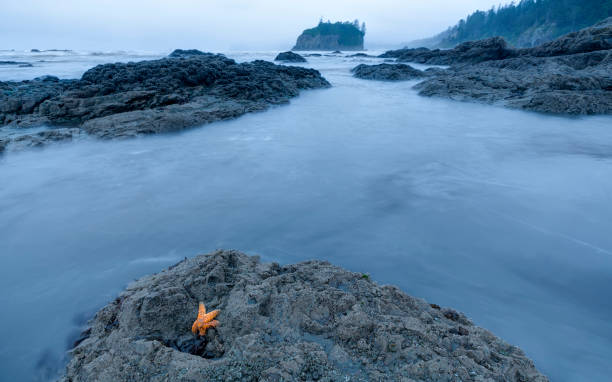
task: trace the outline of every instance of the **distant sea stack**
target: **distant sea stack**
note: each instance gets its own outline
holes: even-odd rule
[[[297,40],[296,44],[292,50],[313,50],[336,51],[364,50],[364,38],[366,31],[365,23],[359,24],[358,19],[353,22],[339,22],[333,23],[320,21],[317,27],[304,30]]]

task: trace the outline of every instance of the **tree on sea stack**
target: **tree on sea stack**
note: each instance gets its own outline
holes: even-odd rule
[[[332,23],[331,21],[323,22],[321,19],[316,27],[304,30],[297,40],[296,44],[292,50],[323,50],[327,51],[360,50],[364,50],[365,22],[360,27],[359,20],[356,19],[352,22],[338,22]]]

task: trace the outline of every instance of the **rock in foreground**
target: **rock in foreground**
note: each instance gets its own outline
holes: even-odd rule
[[[518,348],[509,345],[482,328],[474,326],[464,315],[409,296],[394,287],[376,285],[365,276],[346,271],[325,262],[313,261],[287,266],[260,263],[257,257],[250,257],[235,251],[219,251],[210,255],[187,259],[161,273],[135,281],[114,301],[99,311],[91,322],[85,339],[75,347],[63,381],[257,381],[319,380],[324,381],[455,381],[547,381]],[[197,313],[198,301],[203,301],[209,310],[220,309],[220,326],[208,330],[204,338],[197,338],[189,331]]]
[[[331,85],[316,70],[304,68],[281,66],[263,61],[256,61],[249,63],[238,63],[224,56],[194,51],[175,51],[172,58],[148,61],[99,65],[89,70],[78,80],[43,79],[18,82],[0,82],[0,125],[23,127],[46,125],[63,128],[77,128],[76,133],[84,133],[101,138],[116,138],[175,131],[219,120],[236,117],[249,112],[264,110],[271,105],[285,103],[299,94],[300,90],[327,87]],[[66,130],[61,133],[69,136]]]
[[[296,63],[300,63],[307,62],[305,58],[300,55],[290,51],[286,51],[288,52],[283,52],[278,54],[275,58],[275,61],[291,62]]]
[[[372,80],[395,81],[400,81],[418,79],[426,76],[425,72],[416,69],[406,64],[388,64],[384,63],[377,65],[371,65],[361,64],[352,69],[353,76],[359,78]]]

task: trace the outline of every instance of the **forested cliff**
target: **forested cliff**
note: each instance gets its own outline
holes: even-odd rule
[[[451,47],[463,42],[497,36],[501,36],[517,47],[531,47],[551,40],[569,32],[584,28],[608,17],[612,16],[612,0],[522,0],[522,1],[484,11],[476,11],[446,31],[431,39],[424,40],[429,45],[435,45],[439,47]]]

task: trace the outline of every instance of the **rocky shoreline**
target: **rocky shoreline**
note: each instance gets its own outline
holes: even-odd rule
[[[426,48],[396,50],[387,52],[379,57],[394,59],[398,62],[413,62],[432,65],[451,65],[447,70],[437,69],[423,74],[426,79],[415,86],[420,95],[440,97],[463,101],[475,101],[546,113],[577,115],[596,114],[612,114],[612,17],[591,27],[566,35],[554,41],[530,49],[513,49],[500,37],[460,44],[456,48],[447,50],[430,50]],[[404,72],[404,68],[398,66],[394,68],[386,68],[372,68],[388,79],[409,79],[398,75],[393,78],[389,71]]]
[[[133,282],[120,296],[97,313],[74,348],[62,382],[127,380],[134,381],[256,381],[312,380],[331,381],[382,381],[386,380],[419,381],[548,381],[534,366],[521,350],[504,342],[486,330],[476,326],[461,313],[409,296],[392,286],[379,286],[366,275],[349,272],[323,261],[310,261],[293,265],[268,264],[236,251],[218,251],[211,254],[185,260],[159,273]],[[191,326],[196,317],[199,301],[203,301],[209,310],[219,309],[219,326],[208,329],[204,337],[197,337],[191,333]]]
[[[277,65],[261,60],[245,63],[238,63],[224,56],[191,50],[177,50],[167,58],[157,60],[99,65],[89,70],[79,80],[63,80],[50,76],[19,82],[0,82],[0,127],[24,128],[43,125],[52,126],[51,130],[29,134],[0,136],[0,149],[10,146],[39,146],[55,140],[66,140],[85,135],[105,139],[122,138],[181,130],[211,122],[236,117],[246,113],[264,110],[273,105],[286,103],[302,90],[329,87],[329,82],[313,69]]]
[[[61,80],[51,75],[20,82],[0,82],[0,153],[6,150],[45,145],[51,142],[90,137],[113,139],[175,131],[266,109],[272,105],[286,103],[304,89],[314,89],[331,86],[317,70],[300,67],[278,65],[260,60],[249,63],[238,63],[224,56],[192,50],[177,50],[161,60],[99,65],[85,72],[81,79]],[[540,112],[571,115],[612,114],[612,17],[595,25],[533,48],[515,50],[499,37],[463,43],[452,49],[444,50],[421,48],[389,51],[378,57],[393,60],[395,64],[359,65],[353,69],[353,76],[364,79],[390,81],[424,79],[415,87],[422,96],[441,97],[462,101],[474,101]],[[292,52],[282,52],[275,59],[284,62],[307,62],[303,57]],[[407,62],[448,66],[421,71],[408,66]],[[45,126],[44,130],[27,128]]]

